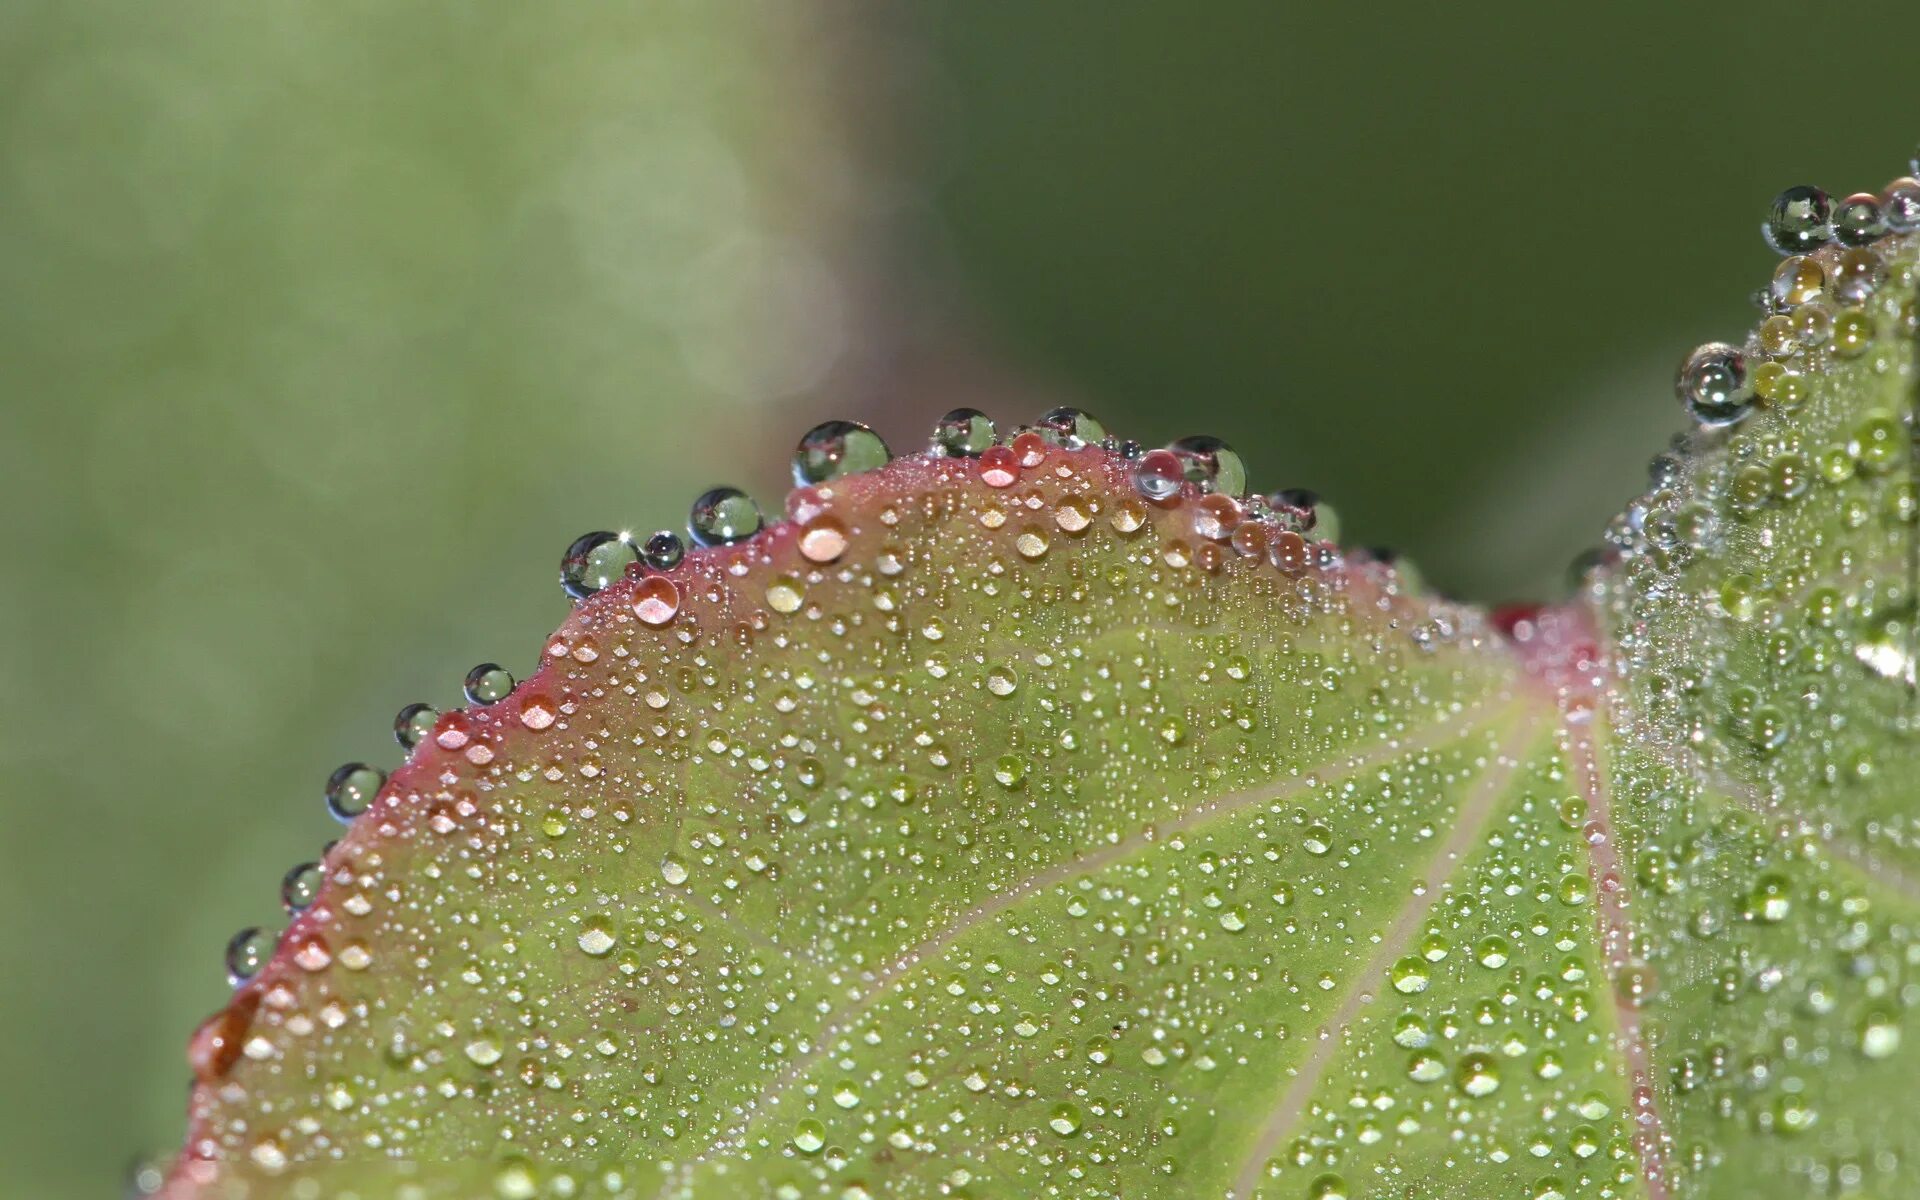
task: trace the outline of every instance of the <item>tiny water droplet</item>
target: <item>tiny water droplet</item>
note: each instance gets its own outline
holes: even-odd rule
[[[846,420],[830,420],[815,426],[802,437],[792,458],[792,473],[796,486],[804,487],[823,483],[849,475],[882,467],[890,461],[891,455],[884,441],[868,425]]]
[[[706,547],[730,544],[749,538],[760,530],[763,520],[759,507],[747,494],[736,488],[723,486],[711,489],[696,499],[689,513],[689,532],[695,544]]]
[[[576,600],[587,598],[622,578],[629,566],[640,561],[641,551],[628,534],[595,530],[576,539],[567,548],[560,566],[560,582],[567,595]]]
[[[932,449],[937,454],[948,457],[978,457],[996,444],[997,431],[993,421],[980,411],[972,408],[956,408],[940,419],[935,428],[932,439]]]
[[[468,672],[463,682],[463,690],[469,702],[480,705],[490,705],[510,695],[517,683],[512,674],[496,663],[486,662],[477,665]]]

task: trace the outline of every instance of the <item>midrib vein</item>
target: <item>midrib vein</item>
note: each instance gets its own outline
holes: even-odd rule
[[[1306,1061],[1300,1065],[1262,1126],[1237,1176],[1230,1196],[1240,1200],[1253,1196],[1264,1166],[1294,1129],[1342,1044],[1345,1032],[1377,994],[1393,962],[1401,957],[1461,860],[1480,842],[1487,823],[1529,749],[1542,737],[1547,709],[1537,702],[1522,705],[1501,739],[1493,759],[1475,780],[1445,841],[1428,860],[1415,901],[1403,907],[1347,990],[1336,1013],[1321,1027],[1319,1039]]]

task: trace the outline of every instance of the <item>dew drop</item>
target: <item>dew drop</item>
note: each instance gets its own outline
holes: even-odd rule
[[[440,715],[439,711],[430,705],[423,703],[412,703],[401,709],[392,724],[396,741],[405,749],[411,750],[430,735]]]
[[[678,565],[684,559],[685,547],[683,539],[675,532],[668,530],[660,530],[649,536],[641,549],[641,557],[646,566],[657,571],[667,571]]]
[[[1456,1082],[1462,1092],[1470,1097],[1479,1098],[1489,1095],[1499,1089],[1500,1081],[1496,1065],[1489,1055],[1476,1053],[1468,1055],[1462,1059],[1455,1073]]]
[[[1338,1174],[1328,1173],[1316,1177],[1309,1186],[1307,1193],[1308,1200],[1349,1200],[1349,1188],[1344,1178]]]
[[[673,620],[679,610],[680,600],[679,587],[670,579],[661,575],[651,575],[639,581],[635,586],[631,602],[632,611],[642,623],[655,627],[664,626]]]
[[[819,1152],[825,1145],[825,1128],[818,1120],[806,1119],[796,1124],[792,1141],[795,1147],[802,1153],[811,1155]]]
[[[1011,448],[1003,446],[992,446],[978,455],[980,479],[988,486],[996,488],[1008,488],[1018,481],[1020,469],[1015,453]]]
[[[1871,1013],[1866,1019],[1861,1030],[1861,1053],[1869,1059],[1882,1060],[1892,1056],[1898,1050],[1901,1040],[1901,1029],[1885,1013]]]
[[[304,911],[313,904],[322,886],[324,872],[319,862],[305,862],[294,866],[283,876],[281,887],[282,905],[289,914],[297,914]]]
[[[1238,498],[1245,493],[1247,485],[1245,465],[1239,454],[1219,438],[1205,435],[1195,435],[1176,440],[1166,448],[1181,462],[1186,480],[1199,486],[1202,491]]]
[[[1063,1103],[1054,1108],[1048,1119],[1048,1127],[1055,1133],[1061,1136],[1071,1136],[1081,1128],[1082,1118],[1080,1110],[1072,1104]]]
[[[1833,217],[1833,234],[1844,245],[1857,247],[1867,245],[1885,234],[1887,228],[1878,197],[1871,193],[1857,193],[1849,196],[1838,205]]]
[[[836,518],[822,515],[807,523],[800,534],[798,545],[802,555],[812,562],[823,564],[835,561],[846,551],[848,541],[845,529]]]
[[[1802,255],[1794,255],[1786,258],[1776,267],[1768,291],[1772,304],[1779,309],[1790,309],[1820,294],[1826,284],[1824,268],[1816,258]]]
[[[804,601],[804,583],[792,576],[780,576],[769,583],[765,594],[768,605],[776,612],[783,614],[790,614],[799,610]]]
[[[629,566],[641,561],[641,551],[628,534],[608,531],[594,531],[575,539],[566,550],[560,565],[560,582],[567,595],[576,600],[587,598],[622,578]]]
[[[1831,198],[1818,187],[1796,186],[1781,192],[1774,200],[1762,230],[1767,243],[1781,255],[1802,254],[1817,248],[1831,239],[1833,232],[1833,206]]]
[[[557,718],[557,707],[548,696],[537,694],[529,694],[519,701],[519,720],[526,728],[536,731],[547,729],[554,724]]]
[[[1881,198],[1882,213],[1891,232],[1904,233],[1920,230],[1920,181],[1910,177],[1904,177],[1893,181],[1884,189]]]
[[[331,814],[342,823],[348,823],[365,811],[386,781],[385,772],[363,763],[350,762],[336,769],[329,778],[325,791],[326,803]]]
[[[1697,422],[1709,428],[1729,426],[1743,419],[1752,410],[1753,396],[1749,383],[1745,356],[1737,348],[1725,343],[1707,343],[1694,350],[1682,364],[1676,379],[1676,395]]]
[[[583,952],[593,957],[603,957],[614,949],[617,943],[617,939],[610,925],[603,917],[593,917],[584,922],[576,940],[579,947]]]
[[[512,674],[496,663],[487,662],[477,665],[468,672],[463,682],[463,691],[470,703],[480,705],[490,705],[504,699],[513,692],[516,682]]]
[[[932,439],[932,448],[935,454],[947,457],[978,457],[994,446],[997,439],[997,431],[993,421],[975,408],[956,408],[940,419],[935,428]]]
[[[277,940],[275,936],[258,927],[247,927],[236,933],[228,942],[225,953],[225,963],[229,982],[237,988],[256,976],[271,956]]]
[[[682,859],[675,855],[669,854],[663,858],[661,866],[662,879],[670,885],[677,886],[684,884],[690,876],[689,868]]]
[[[1136,490],[1149,501],[1163,503],[1177,496],[1186,478],[1184,465],[1178,456],[1168,450],[1156,450],[1145,453],[1135,464],[1132,471],[1132,481]]]
[[[1417,994],[1426,990],[1430,982],[1429,966],[1421,957],[1409,955],[1397,961],[1390,974],[1390,981],[1396,991],[1403,994]]]
[[[1104,426],[1090,415],[1072,407],[1055,407],[1041,416],[1035,426],[1036,431],[1049,442],[1068,450],[1076,450],[1103,442],[1107,436]]]
[[[802,437],[792,458],[792,472],[796,486],[804,487],[823,483],[849,475],[883,467],[890,461],[891,455],[884,441],[869,426],[848,420],[831,420],[817,425]]]
[[[711,489],[697,498],[690,510],[688,529],[695,544],[707,547],[736,543],[752,536],[760,530],[763,520],[759,507],[747,494],[736,488],[723,486]]]

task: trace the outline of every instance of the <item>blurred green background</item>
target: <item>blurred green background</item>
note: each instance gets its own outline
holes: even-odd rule
[[[234,928],[275,918],[279,874],[329,837],[319,786],[342,759],[394,763],[390,715],[405,700],[455,701],[465,668],[490,657],[524,672],[565,606],[552,575],[565,542],[587,528],[677,525],[697,487],[735,479],[777,508],[789,440],[821,417],[858,414],[910,447],[944,407],[967,400],[1012,421],[1065,397],[1146,442],[1211,431],[1242,449],[1263,486],[1317,485],[1340,506],[1352,539],[1407,550],[1443,588],[1477,599],[1550,593],[1678,422],[1669,372],[1692,342],[1742,333],[1770,264],[1756,225],[1774,190],[1802,180],[1855,191],[1901,173],[1920,126],[1909,67],[1920,11],[1826,13],[1786,4],[1395,8],[1241,2],[1087,5],[261,3],[0,3],[0,539],[0,625],[9,685],[0,695],[0,1163],[0,1192],[35,1198],[114,1194],[135,1154],[168,1149],[179,1137],[185,1034],[225,993],[220,951]]]

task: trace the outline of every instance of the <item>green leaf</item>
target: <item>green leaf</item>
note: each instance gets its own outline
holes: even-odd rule
[[[611,585],[583,602],[544,649],[541,669],[504,699],[446,716],[327,857],[325,886],[256,977],[195,1037],[191,1128],[172,1196],[1101,1197],[1722,1197],[1910,1191],[1916,1051],[1901,1034],[1920,987],[1913,789],[1913,249],[1902,239],[1872,250],[1884,276],[1835,341],[1745,369],[1766,395],[1731,431],[1706,432],[1619,525],[1613,553],[1567,607],[1485,616],[1417,593],[1409,574],[1302,536],[1303,513],[1207,492],[1205,471],[1160,504],[1143,499],[1132,463],[1071,422],[968,459],[920,455],[794,493],[784,524]],[[1866,278],[1826,249],[1830,291]]]

